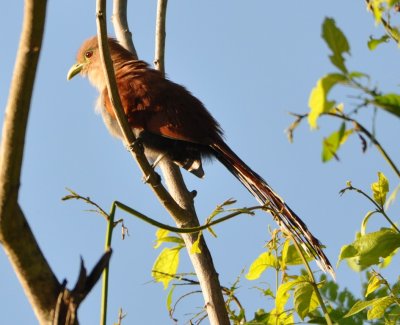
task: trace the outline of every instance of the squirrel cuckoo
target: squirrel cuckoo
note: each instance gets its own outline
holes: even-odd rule
[[[167,155],[176,164],[199,177],[204,175],[201,162],[202,158],[209,157],[218,159],[247,189],[262,205],[268,205],[272,209],[272,213],[279,226],[291,233],[295,240],[303,244],[306,250],[313,255],[321,269],[328,272],[334,277],[334,271],[319,242],[311,233],[305,224],[272,189],[267,182],[242,161],[223,140],[223,132],[219,124],[200,101],[185,88],[165,78],[160,72],[149,67],[147,63],[135,59],[130,52],[121,46],[115,39],[109,38],[108,42],[114,67],[118,90],[127,119],[137,137],[142,141],[146,156],[153,161],[161,158]],[[115,117],[106,86],[105,79],[96,36],[85,41],[79,50],[77,56],[77,63],[72,66],[67,75],[68,81],[78,73],[87,77],[99,92],[98,108],[110,133],[117,137],[122,137],[120,129]]]

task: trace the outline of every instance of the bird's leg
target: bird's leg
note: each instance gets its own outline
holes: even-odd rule
[[[136,135],[136,140],[126,146],[127,150],[133,152],[137,151],[138,150],[143,153],[145,153],[145,148],[143,142],[143,134],[141,131],[140,133]],[[151,168],[153,169],[153,173],[149,173],[148,175],[143,176],[143,181],[144,183],[148,183],[153,174],[157,181],[155,182],[159,183],[161,182],[161,178],[159,174],[158,174],[154,171],[155,165],[159,163],[159,161],[166,155],[164,154],[151,164]]]
[[[157,157],[153,162],[151,165],[151,167],[153,170],[154,174],[158,176],[160,182],[161,180],[161,179],[157,172],[155,172],[155,169],[156,167],[160,162],[167,154],[165,151],[164,153],[160,153]],[[144,183],[148,183],[149,179],[151,175],[150,174],[142,178]]]
[[[156,167],[160,162],[167,154],[165,151],[164,153],[160,153],[151,165],[151,166],[154,170]]]

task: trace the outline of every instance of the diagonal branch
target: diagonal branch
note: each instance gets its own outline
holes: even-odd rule
[[[211,254],[207,246],[203,236],[201,236],[199,246],[201,254],[195,254],[191,253],[193,244],[198,240],[198,233],[189,233],[187,234],[181,234],[201,287],[210,324],[230,324],[229,319],[217,272],[214,266]],[[172,216],[179,227],[199,227],[199,221],[194,207],[193,196],[188,190],[183,180],[182,174],[177,166],[167,159],[162,159],[160,163],[160,167],[163,172],[164,177],[170,191],[176,202],[189,213],[183,224],[176,216]],[[163,74],[165,74],[165,55],[166,21],[167,4],[168,0],[158,0],[157,10],[156,33],[156,53],[154,62],[157,69]]]
[[[192,263],[201,285],[206,307],[211,324],[230,324],[217,273],[213,264],[213,260],[203,237],[201,237],[200,246],[201,254],[190,254],[193,243],[197,241],[198,235],[196,232],[182,235]],[[168,211],[174,219],[178,227],[199,227],[199,222],[195,210],[193,202],[193,194],[188,191],[184,182],[180,171],[181,170],[166,157],[160,161],[159,165],[163,173],[165,182],[173,199],[174,203],[177,203],[180,209],[172,210],[168,208],[160,195],[157,195],[161,203],[166,207]],[[156,53],[155,62],[156,66],[164,75],[165,31],[167,0],[159,0],[157,8],[156,37]],[[129,30],[126,19],[116,19],[117,12],[114,12],[114,21],[124,21],[123,30]],[[121,25],[114,25],[117,35],[122,35],[124,39],[128,34],[120,32]],[[127,9],[125,4],[119,6],[115,4],[114,9],[117,7]],[[118,38],[122,44],[128,44],[126,40]],[[125,0],[118,0],[119,3],[127,1]],[[122,13],[125,17],[127,13]],[[102,29],[105,30],[105,24]],[[159,188],[154,191],[157,192]]]
[[[31,99],[41,47],[46,13],[46,0],[25,0],[24,18],[21,37],[7,104],[3,128],[0,157],[0,241],[29,300],[37,317],[41,324],[50,324],[58,293],[61,287],[39,247],[37,242],[18,203],[18,197],[26,131]]]
[[[176,215],[184,218],[186,211],[177,204],[161,183],[159,178],[147,160],[143,152],[143,148],[138,144],[124,113],[117,89],[114,71],[110,56],[110,52],[108,47],[106,19],[106,0],[97,0],[96,4],[97,26],[99,46],[101,59],[105,73],[107,88],[117,120],[122,132],[124,140],[145,176],[147,182],[151,187],[154,193],[170,214]]]

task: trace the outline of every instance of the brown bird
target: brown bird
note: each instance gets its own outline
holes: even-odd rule
[[[114,67],[118,90],[127,119],[135,134],[143,144],[146,156],[153,161],[161,159],[167,155],[176,164],[199,177],[204,175],[202,167],[202,158],[217,158],[247,189],[262,205],[268,205],[272,209],[272,213],[279,226],[290,233],[316,260],[321,269],[328,272],[334,277],[334,271],[319,242],[311,233],[305,224],[272,189],[263,178],[256,173],[233,152],[223,139],[223,132],[219,124],[200,101],[185,88],[165,78],[160,72],[149,67],[147,63],[135,59],[131,53],[120,45],[115,39],[109,38],[108,42]],[[68,80],[80,73],[88,78],[93,85],[97,88],[100,94],[97,106],[110,133],[115,136],[122,138],[121,132],[114,113],[107,89],[98,46],[97,37],[93,37],[83,43],[77,55],[77,63],[72,66],[67,75]]]

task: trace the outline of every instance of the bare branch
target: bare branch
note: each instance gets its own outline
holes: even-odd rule
[[[125,142],[128,146],[133,156],[138,163],[145,176],[147,182],[151,187],[153,191],[160,201],[170,214],[184,216],[186,212],[176,203],[168,192],[162,185],[159,178],[156,174],[144,155],[143,148],[137,145],[136,139],[129,125],[123,110],[117,89],[114,71],[110,56],[110,52],[108,47],[106,19],[106,0],[97,0],[97,26],[100,54],[103,65],[103,68],[105,72],[107,88],[119,126],[120,126]]]
[[[132,34],[129,29],[127,18],[127,0],[113,0],[113,11],[112,20],[116,37],[120,42],[122,46],[123,46],[133,54],[137,60],[138,56],[132,39]]]
[[[228,315],[217,272],[214,266],[211,254],[207,246],[203,236],[201,236],[199,247],[201,254],[191,254],[192,245],[198,240],[198,233],[181,234],[201,287],[210,324],[230,324]],[[193,200],[193,195],[188,191],[179,168],[168,159],[162,159],[160,163],[160,167],[163,173],[165,181],[171,194],[177,203],[189,213],[184,220],[178,219],[176,216],[172,215],[179,227],[196,227],[200,225],[196,213]],[[165,74],[165,54],[166,22],[167,0],[158,0],[156,27],[156,50],[154,63],[156,68],[163,74]]]
[[[0,158],[0,240],[40,323],[45,324],[51,324],[53,311],[61,285],[57,280],[38,245],[23,213],[18,203],[18,196],[27,122],[36,72],[42,41],[46,12],[46,0],[26,0],[25,3],[23,27],[8,100],[3,128]]]
[[[160,71],[165,76],[165,51],[166,29],[166,16],[168,0],[158,0],[157,11],[156,31],[155,50],[155,54],[154,65],[156,69]]]
[[[190,249],[199,236],[196,233],[182,235],[186,245],[188,252],[202,288],[205,301],[205,305],[210,319],[211,324],[229,324],[229,321],[223,297],[221,291],[217,273],[214,267],[211,255],[202,236],[200,244],[201,254],[190,254]],[[193,201],[193,196],[187,189],[182,176],[178,167],[165,157],[160,161],[159,165],[163,173],[165,182],[173,199],[173,207],[176,203],[181,209],[172,209],[167,206],[172,205],[164,200],[157,192],[161,189],[156,185],[155,191],[160,201],[167,209],[176,222],[178,227],[195,227],[199,226],[199,222],[195,212]],[[155,61],[157,66],[164,74],[165,30],[165,23],[167,0],[160,0],[158,4],[157,16],[156,57]],[[105,8],[104,1],[97,0],[99,5],[103,2],[102,7],[98,6],[98,30],[102,29],[103,35],[106,35],[106,29],[105,22],[100,20],[105,18]],[[128,34],[118,32],[119,26],[116,26],[116,33],[122,37],[117,39],[123,44],[127,44],[126,38]],[[126,20],[126,13],[121,13],[125,18],[118,19],[115,10],[114,12],[113,22],[125,20],[126,24],[123,30],[129,30]],[[109,69],[112,79],[115,79],[113,72]],[[123,112],[122,107],[118,108],[114,108]],[[119,114],[116,113],[118,120],[120,119]],[[105,45],[107,40],[103,39]],[[134,141],[128,141],[129,144]],[[114,10],[117,5],[115,3]],[[142,168],[142,164],[138,161]]]

